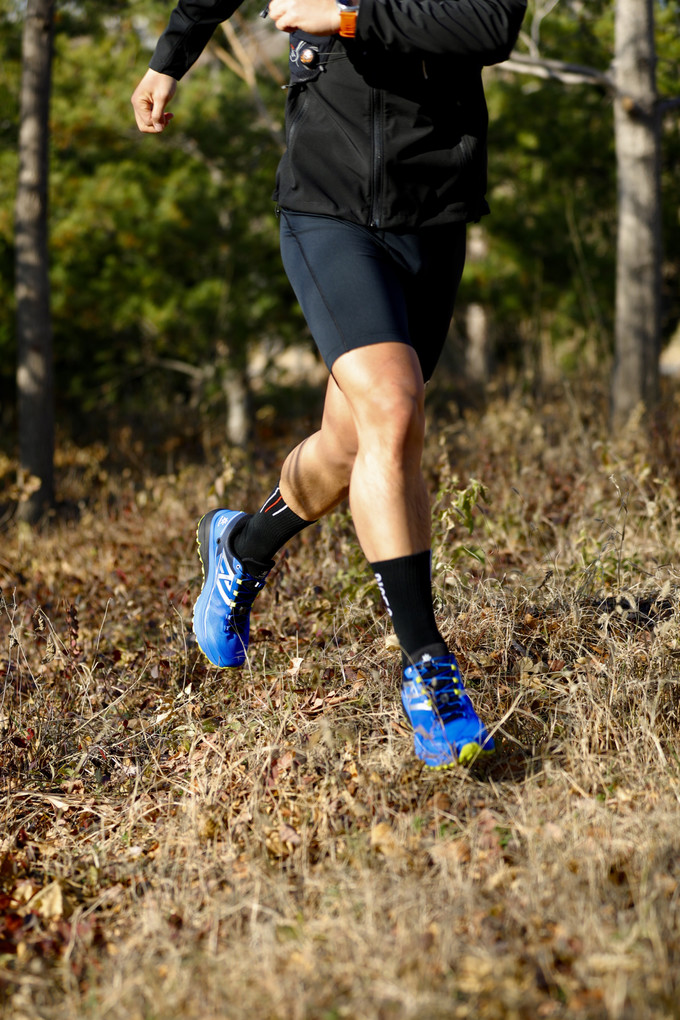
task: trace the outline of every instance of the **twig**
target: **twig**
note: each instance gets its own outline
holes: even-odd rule
[[[533,75],[544,79],[560,81],[565,84],[600,84],[610,89],[614,89],[614,81],[608,73],[590,67],[553,60],[535,57],[524,54],[513,52],[510,58],[500,66],[504,69],[518,73]]]

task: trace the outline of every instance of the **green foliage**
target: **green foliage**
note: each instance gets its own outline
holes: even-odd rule
[[[290,339],[302,323],[280,264],[276,221],[270,199],[280,144],[263,120],[248,87],[218,61],[207,61],[183,80],[173,103],[175,120],[162,137],[141,135],[135,127],[128,99],[166,22],[171,5],[159,0],[120,0],[104,5],[84,1],[58,5],[52,105],[51,218],[52,293],[60,419],[111,406],[133,410],[186,398],[189,375],[159,373],[159,362],[171,359],[199,368],[220,362],[241,366],[247,346],[260,337]],[[469,261],[460,299],[481,301],[498,324],[505,356],[535,348],[548,337],[561,351],[564,365],[597,358],[611,349],[616,221],[616,187],[611,95],[601,86],[563,86],[499,68],[486,73],[491,120],[490,197],[493,215],[482,226],[489,239],[488,256]],[[21,3],[0,0],[0,393],[7,427],[14,391],[13,203],[17,165],[18,105],[21,64]],[[528,48],[528,33],[543,56],[607,70],[613,57],[613,5],[607,0],[556,5],[536,30],[531,3],[520,48]],[[680,319],[680,119],[675,111],[664,117],[663,148],[665,332],[668,337]],[[680,2],[657,3],[658,78],[661,100],[677,94],[680,77]],[[260,95],[273,121],[283,122],[283,94],[264,71],[259,80]],[[240,11],[255,17],[260,5],[251,0]]]
[[[471,557],[480,564],[484,565],[486,557],[483,547],[476,545],[470,545],[457,541],[457,530],[462,526],[469,536],[473,535],[479,522],[479,503],[488,503],[488,495],[486,485],[474,478],[470,478],[465,488],[458,489],[458,476],[451,471],[449,464],[445,461],[442,465],[439,489],[433,507],[435,547],[434,560],[450,565],[459,564],[467,557]]]
[[[262,121],[247,86],[215,60],[183,79],[172,107],[177,117],[163,137],[139,134],[128,99],[150,58],[150,47],[167,21],[169,5],[147,0],[120,1],[102,14],[95,4],[61,7],[57,20],[51,115],[50,215],[52,303],[60,414],[87,412],[110,405],[131,409],[162,403],[186,387],[186,374],[159,375],[159,360],[172,358],[196,367],[214,364],[218,357],[240,364],[246,344],[264,334],[287,339],[300,320],[284,312],[293,301],[278,256],[278,228],[271,196],[279,150],[276,138]],[[12,142],[0,155],[0,258],[3,270],[0,344],[4,390],[9,393],[13,380],[13,317],[11,304],[12,212],[17,114],[20,24],[6,19],[3,52],[0,132]],[[272,82],[262,81],[261,95],[280,119],[282,112],[281,93]]]
[[[487,492],[485,486],[479,481],[475,479],[470,479],[466,488],[458,492],[453,503],[453,507],[469,534],[473,533],[475,525],[474,511],[480,500],[488,501]]]
[[[614,140],[610,97],[600,88],[588,85],[570,86],[500,70],[490,75],[487,88],[491,121],[490,146],[490,200],[493,216],[488,222],[490,256],[472,269],[468,277],[510,334],[526,343],[546,329],[555,341],[579,333],[602,346],[609,345],[612,322],[616,214]],[[540,53],[546,57],[605,69],[612,56],[611,15],[598,18],[596,4],[578,13],[557,8],[541,24]],[[533,13],[530,9],[525,26],[529,30]],[[606,27],[608,40],[599,41]]]
[[[490,115],[490,202],[493,215],[483,223],[488,236],[488,255],[467,265],[462,300],[482,301],[500,327],[506,356],[512,356],[520,344],[528,351],[547,335],[555,345],[568,343],[568,356],[579,361],[586,347],[597,359],[612,347],[616,241],[616,180],[612,96],[603,85],[566,85],[504,70],[502,65],[486,74]],[[558,5],[536,28],[533,18],[537,5],[531,2],[518,48],[527,51],[529,33],[541,56],[608,72],[614,55],[614,4],[603,2]],[[667,287],[666,332],[668,336],[680,316],[680,300],[672,293],[671,280],[677,280],[680,245],[677,210],[680,203],[680,176],[678,172],[678,113],[665,119],[663,181]],[[657,36],[660,98],[677,94],[680,4],[670,1],[658,9]]]

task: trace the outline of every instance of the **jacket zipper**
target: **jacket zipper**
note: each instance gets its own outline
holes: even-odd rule
[[[370,106],[372,130],[372,188],[370,218],[370,226],[375,229],[379,228],[381,224],[380,218],[383,180],[384,153],[383,148],[384,143],[383,138],[384,103],[382,90],[371,89],[371,102]]]
[[[288,133],[287,146],[288,152],[292,153],[294,139],[297,132],[298,125],[304,112],[307,101],[307,92],[305,87],[300,85],[300,93],[298,97],[298,105],[293,118],[289,125]],[[289,164],[292,183],[292,187],[297,189],[297,182],[293,167],[293,161],[289,159]],[[297,86],[293,85],[288,87],[293,88]]]

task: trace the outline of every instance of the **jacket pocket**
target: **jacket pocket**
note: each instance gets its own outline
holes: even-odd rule
[[[316,36],[296,30],[289,36],[289,63],[290,85],[305,84],[316,80],[325,70],[332,49],[336,40],[335,36]]]

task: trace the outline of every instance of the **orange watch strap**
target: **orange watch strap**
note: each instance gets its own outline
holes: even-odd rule
[[[344,38],[354,38],[356,34],[357,10],[345,10],[341,9],[340,14],[340,24],[339,35]]]

